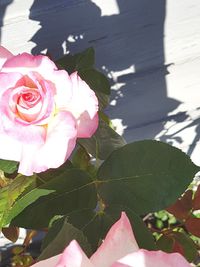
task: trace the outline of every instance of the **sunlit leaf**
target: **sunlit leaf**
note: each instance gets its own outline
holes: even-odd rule
[[[19,197],[26,189],[28,187],[33,183],[35,182],[35,176],[28,177],[24,176],[18,176],[7,186],[0,189],[0,228],[7,225],[10,222],[8,218],[10,212],[15,202]]]
[[[18,167],[18,162],[14,161],[0,159],[0,170],[4,171],[6,173],[10,174],[16,171]]]

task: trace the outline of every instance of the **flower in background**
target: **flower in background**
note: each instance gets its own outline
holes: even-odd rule
[[[96,130],[98,125],[98,101],[95,94],[83,80],[75,72],[70,75],[64,70],[58,70],[55,64],[47,57],[42,55],[34,56],[27,53],[23,53],[16,56],[0,45],[0,146],[0,159],[19,161],[19,172],[26,175],[31,175],[35,172],[41,172],[51,168],[56,168],[63,164],[72,152],[75,146],[77,138],[88,138],[92,136]]]
[[[32,266],[35,267],[46,267],[44,266],[53,267],[121,267],[190,267],[190,265],[183,257],[183,256],[177,253],[173,253],[169,254],[161,251],[148,251],[143,249],[139,249],[136,241],[129,221],[125,213],[122,212],[121,218],[113,225],[106,236],[105,240],[89,260],[76,241],[74,240],[69,244],[62,254],[53,257],[43,261],[37,263]]]

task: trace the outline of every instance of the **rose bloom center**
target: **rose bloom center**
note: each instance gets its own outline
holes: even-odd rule
[[[23,92],[20,94],[17,102],[18,102],[17,104],[24,108],[30,108],[34,106],[41,100],[41,96],[37,90],[29,90],[31,91],[27,91]]]

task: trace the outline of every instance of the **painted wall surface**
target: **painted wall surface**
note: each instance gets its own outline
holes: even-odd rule
[[[191,155],[193,160],[200,165],[200,77],[199,73],[200,67],[200,0],[191,1],[185,0],[94,0],[61,0],[57,1],[47,0],[0,0],[0,43],[15,53],[26,51],[35,54],[48,50],[56,58],[69,51],[73,53],[80,51],[90,46],[95,47],[98,68],[104,71],[110,79],[112,86],[111,106],[105,111],[111,116],[119,132],[123,134],[128,142],[136,140],[155,138],[172,144],[179,147]]]

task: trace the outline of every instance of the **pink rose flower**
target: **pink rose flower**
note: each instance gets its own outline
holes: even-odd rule
[[[84,138],[88,138],[92,136],[96,130],[98,125],[98,102],[94,92],[89,87],[75,72],[69,76],[65,70],[58,70],[56,66],[48,57],[40,55],[34,56],[27,53],[23,53],[16,56],[0,45],[0,149],[0,159],[19,161],[19,172],[26,175],[31,175],[35,172],[41,172],[51,168],[56,168],[63,164],[73,151],[78,137]]]
[[[46,267],[44,266],[53,267],[122,267],[190,267],[190,264],[185,260],[183,256],[177,253],[173,253],[169,254],[161,251],[148,251],[143,249],[139,249],[132,230],[131,225],[125,213],[122,211],[121,217],[110,229],[104,241],[89,260],[76,241],[74,240],[69,244],[62,254],[53,257],[34,264],[33,267]]]

